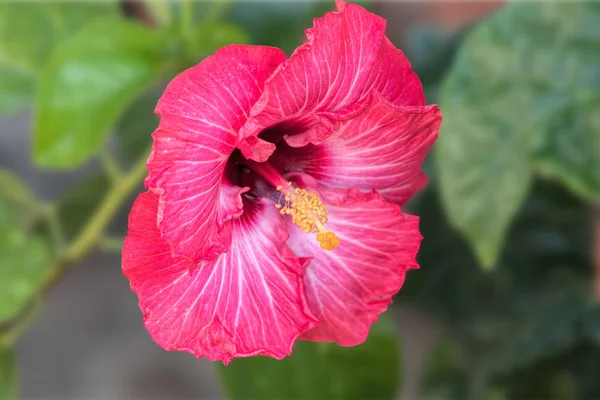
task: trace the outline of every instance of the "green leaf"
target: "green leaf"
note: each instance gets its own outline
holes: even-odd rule
[[[70,188],[64,196],[58,201],[58,218],[61,223],[61,226],[66,239],[70,240],[75,237],[78,233],[86,224],[94,211],[96,210],[103,200],[110,187],[109,179],[104,175],[96,175]]]
[[[51,256],[45,241],[38,237],[26,236],[21,229],[20,223],[13,209],[4,202],[0,201],[0,323],[9,319],[22,309],[38,291],[47,272],[51,266]]]
[[[36,197],[27,185],[19,179],[20,178],[8,170],[0,168],[0,201],[6,202],[18,215],[21,222],[21,226],[27,226],[30,221],[37,216],[39,209]]]
[[[585,332],[588,337],[597,344],[600,349],[600,306],[590,310],[586,317],[584,325]]]
[[[443,337],[436,345],[428,356],[421,382],[420,393],[424,399],[453,399],[466,398],[468,376],[463,353],[458,345],[446,337]]]
[[[156,128],[158,124],[158,117],[153,113],[157,103],[166,85],[159,84],[142,93],[127,109],[117,124],[116,131],[127,159],[136,160],[147,149],[151,142],[151,134]],[[221,22],[204,22],[195,29],[188,51],[189,64],[195,64],[222,47],[232,44],[242,44],[250,42],[247,34],[237,26]],[[156,6],[162,6],[161,2],[157,2]]]
[[[514,2],[474,30],[465,41],[441,94],[441,107],[445,114],[437,150],[442,192],[449,219],[470,241],[483,266],[490,266],[497,258],[507,229],[528,190],[533,172],[558,178],[578,195],[593,201],[600,199],[600,117],[596,111],[600,105],[600,36],[595,28],[600,22],[600,4],[591,2],[579,2],[575,4],[557,3],[542,7],[527,3]]]
[[[304,30],[311,27],[313,18],[322,17],[325,12],[335,9],[334,2],[308,1],[287,1],[285,2],[235,2],[229,13],[229,17],[251,35],[252,43],[279,47],[289,54],[304,41]]]
[[[229,366],[220,368],[226,390],[230,399],[258,400],[295,399],[331,400],[336,399],[393,399],[398,389],[400,373],[400,363],[398,335],[392,322],[382,315],[372,329],[368,339],[364,344],[354,347],[342,347],[336,344],[299,341],[295,345],[292,355],[280,361],[264,357],[254,357],[246,359],[235,359]]]
[[[16,400],[18,391],[17,387],[18,385],[18,375],[15,355],[13,349],[0,345],[0,400]]]
[[[600,4],[592,2],[579,2],[575,4],[554,3],[542,8],[529,3],[513,2],[488,21],[474,29],[459,52],[456,62],[442,90],[441,105],[445,117],[437,150],[442,193],[450,220],[469,239],[483,266],[490,266],[497,258],[507,229],[528,190],[533,172],[556,177],[579,195],[593,201],[600,198],[600,117],[596,111],[600,105],[600,38],[595,27],[600,23]]]
[[[455,103],[447,97],[446,91],[453,90],[446,88],[442,95],[442,109],[444,113],[444,120],[435,152],[439,183],[446,213],[450,221],[466,238],[470,242],[481,265],[486,268],[491,268],[500,254],[507,230],[512,220],[525,199],[532,181],[532,172],[528,163],[526,151],[529,139],[522,132],[502,130],[501,125],[481,123],[476,111],[476,98],[469,100],[470,105]]]
[[[215,22],[206,22],[197,27],[193,34],[191,45],[191,52],[196,62],[200,61],[207,56],[213,53],[220,48],[232,44],[247,44],[250,40],[246,32],[236,25],[225,23],[221,21]]]
[[[436,320],[443,321],[452,335],[470,355],[467,370],[477,370],[484,366],[492,374],[518,371],[564,353],[583,340],[582,324],[588,319],[590,254],[589,206],[556,183],[545,181],[538,181],[511,229],[501,263],[501,267],[489,272],[480,270],[463,240],[449,229],[435,190],[429,191],[421,198],[415,213],[421,216],[420,229],[424,238],[419,253],[420,270],[409,273],[402,291],[394,298],[395,302],[404,302],[432,314]],[[588,332],[592,338],[594,330],[590,325]]]
[[[161,74],[166,47],[161,34],[140,25],[116,18],[99,21],[87,27],[57,47],[42,75],[37,98],[37,110],[34,135],[34,160],[40,167],[67,168],[79,165],[93,155],[103,144],[111,128],[127,105],[131,102]]]
[[[36,199],[34,195],[24,182],[18,177],[10,171],[5,169],[0,168],[0,197],[14,204],[20,204],[28,206],[34,206],[36,203]]]
[[[169,27],[173,20],[173,16],[174,12],[173,7],[173,2],[166,0],[152,0],[138,3],[138,4],[142,3],[151,17],[153,21],[157,24],[162,27]]]
[[[464,38],[468,32],[469,28],[464,29],[456,33],[449,32],[449,31],[431,27],[418,27],[409,32],[406,47],[404,50],[411,63],[413,69],[417,74],[421,80],[428,103],[437,103],[439,95],[440,85],[443,79],[451,67],[457,51]]]
[[[72,35],[79,29],[98,17],[116,14],[117,10],[113,1],[99,3],[89,2],[68,2],[62,1],[40,2],[23,2],[9,1],[0,3],[0,113],[12,112],[30,106],[33,99],[35,86],[38,76],[54,46]]]
[[[504,339],[500,340],[490,354],[490,362],[494,371],[498,373],[507,373],[519,368],[531,365],[560,353],[576,345],[581,338],[580,331],[590,306],[590,302],[587,295],[587,285],[580,281],[575,281],[566,274],[561,274],[559,279],[554,282],[544,282],[542,287],[537,288],[533,293],[520,294],[514,308],[506,314],[506,318],[513,318],[512,322],[504,329]]]
[[[158,100],[162,94],[165,86],[157,86],[150,89],[137,98],[135,102],[129,106],[120,119],[116,127],[116,133],[121,145],[121,149],[128,160],[133,162],[143,155],[142,154],[151,145],[151,135],[158,125],[158,116],[153,113]]]
[[[536,168],[541,174],[558,178],[571,190],[579,196],[594,202],[600,201],[600,115],[597,111],[600,106],[600,94],[586,104],[574,103],[554,114],[557,120],[548,133],[541,147],[536,154],[535,161]],[[600,70],[600,59],[596,67]]]

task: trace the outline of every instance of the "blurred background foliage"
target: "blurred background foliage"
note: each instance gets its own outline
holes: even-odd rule
[[[280,362],[264,358],[236,360],[228,367],[218,367],[227,397],[250,399],[299,399],[396,398],[402,387],[402,347],[394,319],[393,307],[408,306],[442,325],[442,333],[429,353],[418,385],[423,399],[595,399],[600,393],[600,183],[600,3],[583,1],[558,3],[511,3],[469,25],[450,30],[432,25],[411,29],[397,46],[402,47],[422,80],[429,103],[439,103],[445,117],[439,139],[425,166],[431,183],[406,208],[420,216],[424,239],[419,256],[421,270],[411,271],[391,310],[382,316],[365,344],[354,348],[304,342],[298,343],[292,356]],[[333,8],[333,2],[126,2],[50,2],[38,3],[0,2],[0,115],[33,109],[31,160],[38,169],[70,171],[97,159],[103,168],[53,200],[42,199],[0,160],[0,400],[18,398],[18,377],[13,345],[42,307],[43,295],[69,270],[94,250],[119,251],[124,231],[107,228],[120,210],[127,210],[144,177],[151,132],[157,123],[152,110],[166,83],[177,74],[228,43],[249,43],[281,47],[288,55],[303,41],[303,29],[310,27],[312,19]],[[378,2],[361,3],[377,12]],[[392,6],[402,10],[404,2]]]

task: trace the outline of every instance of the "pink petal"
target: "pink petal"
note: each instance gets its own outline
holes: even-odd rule
[[[313,257],[308,266],[304,280],[310,309],[319,321],[316,328],[304,334],[301,338],[314,341],[334,341],[347,347],[362,343],[367,337],[370,327],[391,302],[391,298],[402,286],[406,271],[411,268],[418,268],[415,258],[422,238],[418,230],[418,217],[401,213],[399,206],[388,203],[375,192],[364,194],[356,190],[320,190],[320,195],[326,206],[329,219],[326,227],[337,235],[341,242],[334,250],[328,251],[321,249],[315,238],[289,223],[290,238],[288,244],[299,257]]]
[[[306,304],[302,279],[304,267],[284,243],[288,237],[286,228],[273,204],[246,203],[246,212],[232,223],[233,240],[229,252],[212,261],[202,261],[191,275],[187,259],[172,256],[168,244],[163,240],[156,226],[156,216],[158,209],[158,198],[149,191],[137,197],[129,221],[129,235],[126,239],[123,251],[123,271],[130,281],[132,289],[139,296],[139,306],[143,312],[145,325],[153,339],[165,349],[190,352],[196,356],[229,363],[234,357],[265,355],[280,359],[290,354],[293,343],[298,336],[316,324]]]
[[[240,46],[228,46],[177,76],[168,86],[158,103],[156,112],[161,115],[161,122],[154,134],[153,150],[148,162],[149,174],[145,182],[147,187],[160,198],[158,220],[160,230],[176,255],[184,256],[196,263],[203,259],[211,259],[228,249],[230,236],[227,221],[242,212],[241,208],[240,187],[233,190],[222,190],[223,175],[227,159],[234,149],[238,136],[238,130],[246,120],[248,112],[262,92],[264,81],[278,64],[285,60],[283,53],[277,49],[266,47]]]
[[[251,117],[240,131],[246,139],[258,135],[262,129],[287,121],[293,121],[296,126],[298,122],[308,127],[303,138],[294,138],[295,142],[290,144],[296,147],[308,142],[317,143],[331,130],[332,120],[356,111],[362,100],[374,88],[390,101],[399,104],[420,106],[425,104],[420,81],[410,68],[410,64],[400,50],[396,49],[384,35],[386,21],[356,5],[337,1],[338,11],[325,14],[323,18],[315,19],[314,28],[306,30],[307,42],[296,50],[287,62],[283,63],[266,82],[264,93],[251,111]],[[248,158],[252,154],[244,153]]]
[[[290,171],[303,171],[317,179],[321,185],[328,187],[355,188],[367,191],[376,189],[390,202],[402,204],[411,198],[413,194],[424,186],[427,180],[421,169],[422,163],[437,136],[441,120],[441,112],[435,105],[424,107],[403,106],[399,107],[390,104],[374,92],[367,105],[360,114],[348,120],[337,121],[332,133],[320,146],[310,145],[300,148],[283,147],[274,154],[273,160],[280,168]]]
[[[396,105],[415,106],[423,106],[426,104],[421,82],[416,74],[412,71],[410,63],[401,50],[397,49],[386,36],[379,51],[373,73],[373,88],[379,91],[386,100]]]

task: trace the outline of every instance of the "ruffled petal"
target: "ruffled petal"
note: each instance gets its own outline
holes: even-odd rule
[[[296,50],[287,62],[283,63],[265,83],[265,91],[250,113],[251,117],[241,130],[241,134],[249,140],[266,128],[283,123],[293,127],[304,126],[306,131],[298,134],[302,137],[288,136],[291,146],[300,146],[306,143],[319,143],[331,130],[333,120],[346,117],[359,109],[362,101],[372,89],[377,90],[390,101],[396,104],[421,106],[425,103],[420,81],[411,69],[410,64],[401,51],[395,48],[384,35],[386,21],[356,5],[337,1],[338,11],[328,13],[320,19],[315,19],[313,28],[306,31],[307,42]],[[251,157],[251,153],[243,153],[247,157]]]
[[[424,106],[426,103],[422,85],[417,75],[411,68],[411,64],[402,51],[396,48],[386,36],[379,50],[373,72],[373,89],[379,91],[384,98],[393,104],[400,106]]]
[[[144,323],[153,339],[165,349],[184,351],[213,360],[221,360],[226,364],[236,357],[263,355],[281,359],[290,353],[297,336],[316,325],[306,303],[302,279],[304,267],[284,243],[288,236],[284,224],[273,204],[245,203],[245,213],[232,223],[233,240],[230,250],[214,261],[203,261],[191,274],[189,263],[184,257],[172,257],[168,244],[162,239],[156,225],[156,215],[159,205],[157,197],[149,191],[138,197],[129,218],[129,235],[126,239],[123,251],[123,271],[130,281],[132,289],[139,296],[139,304],[144,316]]]
[[[233,151],[238,138],[238,130],[246,120],[250,109],[262,92],[265,80],[277,65],[286,59],[280,50],[267,47],[241,46],[228,46],[177,76],[168,86],[157,105],[156,111],[161,117],[160,125],[153,134],[153,150],[148,162],[149,174],[144,184],[160,198],[158,220],[160,231],[171,246],[174,254],[183,256],[196,263],[203,259],[212,259],[229,248],[229,229],[227,221],[242,212],[241,207],[240,188],[233,190],[222,190],[223,175],[228,157]]]
[[[311,258],[304,279],[309,306],[319,321],[317,327],[303,335],[301,339],[316,341],[334,341],[344,346],[358,345],[366,339],[371,325],[376,321],[379,314],[387,309],[393,296],[402,286],[406,271],[411,268],[419,268],[415,258],[422,238],[418,230],[418,217],[401,213],[399,206],[388,203],[375,192],[365,194],[356,190],[321,190],[319,193],[326,206],[329,220],[325,226],[339,237],[340,243],[333,251],[322,250],[313,236],[305,233],[289,222],[288,228],[290,233],[289,246],[298,256]]]
[[[320,146],[310,145],[300,148],[281,147],[274,155],[272,160],[281,169],[287,171],[303,171],[317,179],[321,185],[328,187],[355,188],[367,191],[375,189],[390,202],[402,204],[409,200],[415,192],[425,186],[427,180],[421,169],[422,162],[437,136],[441,120],[441,112],[436,106],[418,107],[405,106],[399,107],[392,105],[382,98],[377,93],[373,93],[368,104],[361,113],[353,118],[337,122],[332,134]]]

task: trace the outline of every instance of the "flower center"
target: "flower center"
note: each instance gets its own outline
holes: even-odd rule
[[[310,233],[317,233],[316,239],[320,244],[321,249],[332,250],[340,244],[340,240],[334,233],[329,231],[325,226],[328,220],[326,209],[319,195],[302,188],[297,188],[293,186],[292,182],[286,181],[273,166],[267,163],[260,163],[250,160],[243,160],[242,163],[260,175],[280,192],[279,200],[275,206],[278,208],[282,216],[288,215],[292,218],[292,222],[305,232]]]
[[[319,196],[315,193],[310,192],[305,189],[292,187],[292,182],[287,182],[287,186],[278,185],[276,189],[281,192],[285,200],[284,204],[277,203],[275,207],[279,208],[282,215],[291,215],[293,223],[300,227],[304,231],[308,233],[318,233],[316,238],[320,243],[321,248],[328,250],[333,250],[340,242],[339,238],[332,232],[328,231],[324,225],[327,221],[327,212]]]

